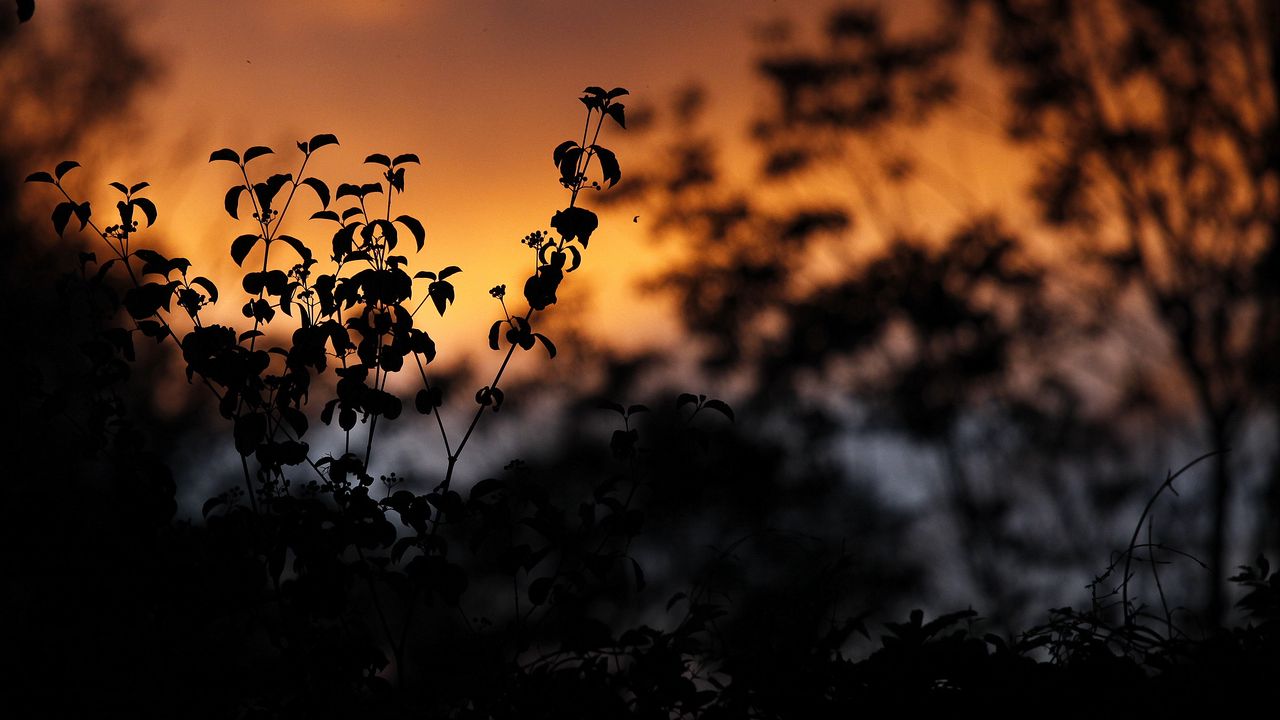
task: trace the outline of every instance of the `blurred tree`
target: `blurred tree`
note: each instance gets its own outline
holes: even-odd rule
[[[1176,409],[1153,381],[1161,351],[1178,363],[1211,448],[1231,446],[1247,414],[1274,404],[1279,322],[1275,280],[1276,261],[1275,11],[1262,4],[957,2],[932,5],[932,25],[893,28],[892,14],[864,8],[838,10],[828,17],[822,45],[791,45],[785,25],[771,28],[758,66],[773,100],[752,131],[762,162],[748,192],[736,189],[716,163],[715,144],[697,130],[698,91],[676,101],[669,162],[630,182],[631,200],[646,199],[660,231],[676,228],[694,236],[686,269],[657,280],[676,296],[689,328],[709,341],[708,367],[749,371],[760,406],[807,388],[822,403],[847,395],[874,424],[888,424],[939,450],[951,512],[972,580],[996,607],[1007,611],[1022,599],[1000,553],[1042,563],[1078,560],[1106,521],[1099,515],[1134,489],[1130,470],[1087,480],[1087,471],[1135,459],[1120,430]],[[1008,140],[1026,144],[1042,158],[1034,199],[1051,229],[1056,257],[976,211],[932,243],[915,237],[900,213],[906,183],[930,165],[920,141],[958,97],[961,76],[979,67],[967,49],[975,44],[988,50],[1007,77]],[[1220,617],[1232,478],[1230,460],[1220,455],[1214,473],[1207,557],[1211,571],[1208,611]],[[1112,368],[1098,362],[1118,340],[1132,344],[1130,360]],[[1151,348],[1134,328],[1154,328],[1169,341]],[[1102,379],[1105,402],[1085,387]]]
[[[1211,3],[1146,1],[1065,3],[987,2],[992,57],[1007,73],[1013,113],[1007,129],[1014,141],[1034,143],[1044,157],[1034,189],[1044,217],[1067,240],[1081,263],[1090,264],[1140,293],[1164,334],[1204,428],[1204,443],[1214,450],[1242,444],[1242,424],[1261,408],[1275,410],[1280,340],[1280,10],[1268,0]],[[1230,454],[1214,459],[1207,558],[1210,569],[1208,609],[1215,620],[1223,614],[1232,493],[1236,491]],[[1262,518],[1272,533],[1266,543],[1274,549],[1278,482],[1272,481],[1271,501]]]

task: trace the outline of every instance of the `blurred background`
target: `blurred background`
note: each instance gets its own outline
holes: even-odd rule
[[[498,363],[484,337],[500,311],[488,288],[522,283],[528,261],[518,242],[567,202],[550,151],[577,132],[583,86],[628,87],[626,132],[609,127],[604,141],[621,159],[622,182],[581,203],[602,215],[588,254],[540,329],[556,340],[561,355],[519,354],[503,414],[484,424],[460,480],[470,485],[515,458],[564,478],[606,454],[616,417],[594,408],[598,397],[660,409],[642,423],[642,444],[663,448],[678,392],[704,393],[732,404],[737,422],[716,425],[711,459],[658,466],[647,531],[637,542],[652,583],[671,588],[704,572],[768,608],[779,578],[813,577],[852,610],[973,607],[1011,627],[1090,597],[1089,584],[1128,542],[1141,511],[1167,474],[1206,452],[1230,449],[1192,468],[1156,509],[1149,543],[1160,546],[1170,602],[1224,616],[1231,568],[1280,543],[1280,372],[1280,11],[1267,2],[912,0],[908,2],[469,2],[67,2],[40,2],[34,22],[0,24],[0,162],[8,307],[29,307],[12,332],[41,337],[40,311],[26,291],[68,269],[94,238],[71,231],[60,242],[46,220],[57,199],[20,179],[70,157],[84,165],[67,183],[101,209],[114,200],[106,183],[150,181],[160,220],[144,238],[163,253],[185,257],[234,297],[239,275],[227,249],[241,230],[221,209],[230,166],[205,161],[216,147],[274,146],[260,169],[292,170],[295,141],[334,132],[342,144],[317,155],[313,173],[331,184],[376,180],[366,154],[417,152],[400,208],[425,220],[428,240],[413,269],[460,265],[454,309],[428,326],[456,402],[443,419],[465,424],[471,392]],[[239,481],[231,436],[174,359],[154,355],[135,405],[163,429],[158,441],[175,470],[177,517],[197,517],[202,501]],[[425,417],[408,414],[392,425],[373,471],[406,475],[420,492],[439,482],[445,461]],[[291,233],[324,248],[328,234],[301,221]],[[231,296],[218,306],[220,322],[244,322]]]

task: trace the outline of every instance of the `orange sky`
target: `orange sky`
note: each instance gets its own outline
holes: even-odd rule
[[[139,136],[126,154],[105,157],[92,171],[105,180],[150,181],[161,219],[149,243],[189,258],[224,287],[223,321],[238,322],[238,276],[227,252],[232,239],[250,226],[233,223],[221,209],[222,195],[235,178],[232,165],[205,163],[211,149],[267,144],[281,154],[256,161],[252,168],[273,172],[296,170],[295,141],[323,131],[338,135],[342,147],[323,150],[309,168],[333,188],[343,181],[368,182],[377,179],[372,167],[360,164],[366,154],[416,152],[425,163],[409,171],[408,190],[397,207],[424,220],[429,241],[413,269],[461,265],[456,309],[428,326],[449,361],[452,348],[483,348],[483,336],[497,309],[486,290],[495,284],[522,285],[528,260],[517,240],[529,231],[546,227],[551,213],[567,202],[550,158],[552,147],[579,131],[583,107],[575,99],[587,84],[630,88],[629,105],[664,102],[679,87],[695,81],[710,89],[709,122],[740,143],[748,118],[763,98],[752,74],[753,29],[783,15],[816,29],[834,3],[725,0],[621,2],[415,2],[411,0],[217,0],[122,1],[139,37],[164,63],[162,80],[143,97]],[[614,340],[632,348],[665,340],[674,327],[665,309],[633,288],[633,280],[669,263],[679,246],[657,250],[629,207],[605,213],[581,272],[570,277],[573,294],[590,293],[588,326],[600,329],[626,323],[628,331]],[[919,224],[1010,198],[1021,178],[1008,151],[993,153],[997,109],[960,106],[961,123],[946,124],[923,139],[936,170],[931,181],[898,199],[905,222]],[[628,168],[647,161],[645,145],[609,127],[602,143],[618,150],[625,184]],[[314,247],[327,247],[329,232],[322,222],[291,226]],[[57,23],[62,3],[41,3],[39,22]],[[111,192],[95,188],[95,208],[112,207]],[[299,221],[316,208],[305,204]]]

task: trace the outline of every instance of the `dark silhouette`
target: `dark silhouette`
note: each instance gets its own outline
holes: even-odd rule
[[[1203,449],[1238,447],[1244,425],[1274,413],[1276,392],[1275,201],[1267,189],[1275,180],[1274,13],[1267,3],[1214,6],[1137,2],[1022,5],[995,3],[938,3],[933,25],[906,35],[889,32],[883,15],[871,10],[839,10],[827,18],[824,46],[766,45],[758,66],[774,102],[752,128],[761,159],[753,194],[721,182],[713,139],[699,129],[697,91],[677,100],[670,117],[676,132],[665,153],[682,160],[640,170],[613,202],[648,202],[651,226],[692,235],[689,265],[656,282],[677,297],[687,327],[709,343],[708,368],[751,368],[761,410],[821,376],[829,392],[867,407],[868,429],[892,427],[939,450],[953,519],[977,588],[1003,612],[1025,604],[1017,585],[1029,562],[1079,568],[1116,527],[1105,518],[1138,498],[1144,427],[1180,420],[1191,406]],[[951,107],[972,62],[961,52],[972,37],[983,38],[1009,83],[1008,139],[1037,149],[1043,158],[1033,195],[1060,251],[1052,261],[999,219],[978,215],[936,239],[912,236],[889,211],[907,179],[928,174],[930,159],[912,151],[912,136]],[[1237,449],[1214,456],[1204,524],[1208,614],[1221,617],[1234,456],[1280,469],[1280,462]],[[804,180],[827,183],[826,199],[758,201],[761,187],[782,197]],[[844,277],[796,288],[816,258],[843,264]],[[1125,344],[1134,360],[1103,371],[1086,358]],[[1054,518],[1029,537],[1019,517],[1030,511]],[[1158,362],[1174,366],[1183,388],[1161,386]],[[850,243],[871,244],[875,235],[889,243],[886,252],[868,253]],[[1275,490],[1257,525],[1273,529]],[[1098,378],[1111,398],[1102,411],[1085,409],[1098,403]],[[1274,549],[1274,539],[1259,539],[1258,550]]]
[[[873,642],[868,609],[913,588],[913,561],[881,552],[886,540],[901,537],[901,522],[822,452],[839,423],[814,410],[801,438],[741,428],[769,419],[764,396],[739,404],[682,390],[658,404],[580,403],[572,411],[598,433],[529,439],[568,450],[545,464],[516,461],[478,482],[462,469],[465,450],[486,416],[511,414],[534,385],[506,379],[517,349],[562,357],[565,336],[542,313],[563,304],[601,221],[579,201],[622,180],[618,159],[599,142],[603,127],[626,127],[624,89],[585,88],[583,134],[556,147],[552,159],[569,203],[519,242],[535,265],[522,286],[528,310],[511,312],[505,282],[489,291],[500,311],[487,342],[502,357],[488,385],[466,394],[431,365],[438,351],[425,327],[455,303],[454,265],[410,272],[425,261],[424,224],[392,209],[419,160],[414,153],[367,155],[369,180],[331,185],[306,173],[312,156],[339,142],[324,132],[297,143],[296,167],[268,169],[277,154],[266,146],[215,150],[208,161],[235,179],[222,199],[228,216],[248,230],[229,242],[229,254],[243,270],[239,300],[189,263],[143,247],[153,225],[167,221],[143,182],[111,182],[119,200],[105,212],[82,200],[78,162],[45,160],[25,181],[51,198],[52,234],[21,222],[8,180],[0,197],[6,249],[34,246],[33,233],[92,239],[93,247],[72,246],[60,280],[7,267],[15,364],[3,377],[14,417],[4,521],[6,716],[302,717],[817,717],[908,709],[1056,706],[1078,712],[1103,700],[1159,711],[1214,692],[1232,698],[1261,688],[1279,659],[1280,582],[1262,557],[1240,571],[1249,627],[1186,632],[1169,609],[1154,615],[1143,602],[1166,601],[1158,563],[1147,563],[1157,593],[1140,598],[1131,568],[1155,558],[1156,544],[1139,538],[1178,472],[1155,489],[1124,552],[1098,578],[1087,610],[1055,609],[1047,623],[1007,638],[986,632],[972,609],[930,618],[918,609]],[[886,421],[930,440],[959,444],[964,414],[982,389],[1015,397],[1003,381],[1018,339],[1039,336],[1035,306],[1047,276],[993,220],[960,230],[940,251],[899,244],[863,274],[831,286],[832,297],[797,303],[798,327],[842,330],[817,342],[853,351],[868,348],[897,314],[932,338],[882,400],[887,413],[921,413]],[[238,481],[204,502],[199,521],[179,516],[172,473],[159,451],[166,431],[145,420],[150,355],[180,356],[190,384],[216,408],[221,424],[194,431],[226,433],[239,456]],[[388,378],[403,371],[422,382],[412,397],[420,428],[438,434],[444,450],[424,482],[370,470],[390,424],[414,418]],[[780,350],[765,370],[777,399],[813,360],[809,338],[790,329],[771,338]],[[812,211],[781,226],[784,243],[839,228],[848,218]],[[615,398],[650,361],[611,364],[601,391]],[[759,216],[698,212],[726,241]],[[245,319],[241,328],[210,324],[201,315],[217,302],[235,302]],[[310,210],[320,243],[281,233],[286,215]],[[776,300],[778,263],[756,267],[765,289],[741,296],[747,303]],[[749,327],[729,323],[724,364],[744,357]],[[440,408],[475,401],[470,421],[451,435]],[[336,447],[317,450],[316,420],[340,430]],[[995,511],[957,492],[980,525]],[[922,387],[923,406],[892,396]],[[684,178],[701,173],[696,156],[680,167]],[[125,99],[141,72],[113,90]],[[64,141],[86,129],[71,122]],[[710,539],[712,554],[691,551]]]

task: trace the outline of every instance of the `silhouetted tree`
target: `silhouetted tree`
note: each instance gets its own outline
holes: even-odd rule
[[[710,342],[709,367],[748,369],[763,406],[808,386],[815,396],[844,394],[878,409],[873,416],[941,449],[953,518],[970,551],[1008,552],[1024,544],[1000,528],[1014,519],[1026,534],[1027,494],[1039,494],[1039,540],[1028,544],[1024,559],[1061,560],[1063,548],[1084,549],[1101,512],[1131,491],[1129,470],[1081,483],[1082,472],[1116,465],[1143,419],[1176,413],[1151,381],[1162,347],[1146,347],[1130,323],[1164,332],[1206,428],[1205,445],[1230,446],[1247,414],[1274,404],[1277,307],[1275,296],[1275,86],[1271,60],[1274,12],[1264,6],[1150,3],[938,3],[929,26],[901,32],[878,9],[842,9],[828,16],[822,45],[789,46],[785,26],[769,31],[758,67],[771,92],[769,109],[752,127],[761,163],[749,193],[724,180],[712,140],[697,129],[698,91],[675,102],[668,160],[628,186],[657,209],[655,227],[692,234],[687,268],[655,281],[675,294],[688,327]],[[963,50],[972,42],[986,43],[1009,80],[1009,140],[1028,143],[1044,159],[1034,196],[1055,233],[1053,260],[997,221],[968,218],[933,242],[914,237],[900,210],[907,180],[927,173],[930,159],[912,148],[963,89],[958,77],[976,66]],[[1220,615],[1231,478],[1229,461],[1216,458],[1209,551],[1211,614]],[[1070,357],[1100,356],[1116,344],[1132,344],[1138,359],[1116,367],[1070,367]],[[1097,372],[1109,387],[1105,410],[1085,412],[1085,373]],[[1009,584],[1009,576],[977,566],[970,568],[990,594]]]
[[[978,5],[988,10],[992,58],[1007,73],[1012,112],[1007,128],[1011,139],[1035,144],[1043,159],[1034,189],[1044,217],[1071,246],[1078,259],[1140,294],[1165,337],[1202,424],[1206,446],[1220,450],[1241,444],[1243,425],[1261,410],[1275,411],[1280,333],[1280,193],[1280,9],[1267,0],[1212,3],[1146,1],[1059,3],[1018,3],[996,0]],[[1215,457],[1208,532],[1209,612],[1215,619],[1222,615],[1231,523],[1230,500],[1236,488],[1230,454]],[[1276,481],[1260,520],[1272,533],[1265,543],[1275,548]]]

